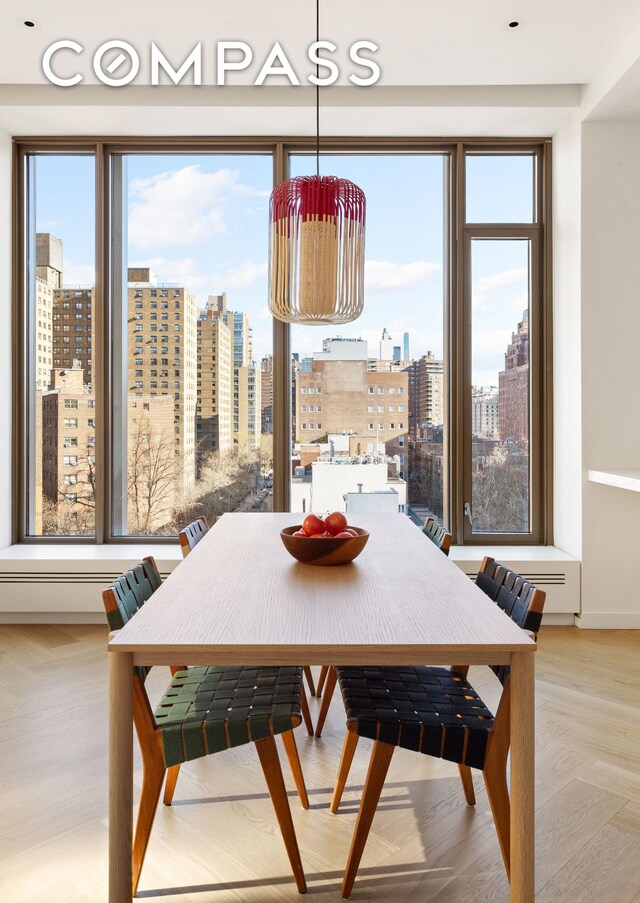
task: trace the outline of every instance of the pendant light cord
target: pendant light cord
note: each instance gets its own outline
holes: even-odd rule
[[[319,62],[316,66],[316,172],[318,179],[320,175],[320,97],[319,74]],[[319,43],[319,38],[320,0],[316,0],[316,43]],[[318,49],[316,46],[316,54],[318,54]]]

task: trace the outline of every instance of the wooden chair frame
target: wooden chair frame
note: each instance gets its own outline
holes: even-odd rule
[[[488,741],[482,773],[507,875],[510,878],[510,802],[507,779],[507,763],[510,744],[510,681],[508,670],[503,681],[503,690]],[[390,763],[396,746],[375,739],[342,886],[342,897],[347,900],[350,896]],[[357,745],[359,737],[348,724],[330,811],[337,814]],[[458,766],[467,805],[474,806],[476,802],[471,768],[466,765]],[[542,614],[546,595],[543,591],[534,588],[529,601],[528,613]],[[485,556],[479,573],[495,576],[501,567],[491,558]],[[505,585],[518,576],[504,568],[500,585]],[[451,670],[467,677],[469,665],[454,665]],[[532,585],[524,582],[520,592],[529,591]]]
[[[161,731],[157,726],[140,669],[135,668],[133,683],[133,720],[142,756],[143,774],[141,794],[133,841],[132,862],[132,896],[136,894],[163,783],[165,787],[163,803],[171,806],[181,765],[165,766]],[[254,742],[277,818],[298,891],[306,893],[306,883],[274,735]],[[309,808],[309,802],[293,730],[282,733],[282,740],[303,810]],[[102,593],[106,613],[120,611],[114,589],[110,587]],[[155,560],[150,556],[143,559],[157,571]],[[185,668],[171,666],[172,675]]]

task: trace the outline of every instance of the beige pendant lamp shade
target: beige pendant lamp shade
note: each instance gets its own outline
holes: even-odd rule
[[[364,298],[365,199],[363,191],[351,181],[331,176],[316,176],[287,179],[273,189],[270,204],[269,308],[275,318],[288,323],[325,324],[340,324],[352,321],[362,314]]]

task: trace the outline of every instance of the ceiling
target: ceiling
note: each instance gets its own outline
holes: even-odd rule
[[[347,76],[355,70],[348,57],[348,48],[354,40],[368,39],[380,45],[375,57],[382,68],[381,85],[532,85],[589,83],[631,31],[640,25],[640,5],[637,0],[456,0],[452,3],[432,0],[397,0],[393,3],[369,0],[321,0],[321,37],[339,45],[334,58],[342,70],[340,82],[348,85]],[[197,41],[203,41],[203,82],[210,85],[214,81],[216,41],[243,40],[253,47],[254,61],[250,69],[229,75],[229,84],[252,84],[274,41],[280,41],[303,84],[313,68],[306,58],[306,47],[315,39],[315,6],[313,0],[237,0],[225,3],[199,0],[178,4],[164,0],[113,0],[101,3],[73,0],[7,0],[0,7],[0,84],[45,84],[41,66],[42,53],[54,40],[73,39],[86,49],[78,58],[70,51],[61,52],[56,61],[62,76],[81,71],[85,84],[97,83],[90,60],[98,45],[115,38],[130,42],[140,54],[142,65],[135,84],[149,83],[149,45],[153,40],[177,68]],[[25,18],[35,22],[35,28],[24,27]],[[507,27],[512,20],[521,22],[517,28]],[[272,84],[287,83],[277,78]]]

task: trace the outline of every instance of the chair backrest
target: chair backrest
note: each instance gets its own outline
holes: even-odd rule
[[[442,551],[448,556],[452,541],[452,534],[448,533],[445,528],[437,524],[434,518],[428,516],[425,521],[422,529],[424,534]]]
[[[508,615],[522,628],[536,635],[540,627],[546,597],[546,593],[488,556],[484,559],[476,580],[477,585]],[[504,685],[509,672],[509,665],[493,666],[494,671]]]
[[[179,532],[179,537],[183,558],[187,556],[195,547],[208,531],[209,527],[205,517],[201,517],[188,525]]]
[[[154,558],[150,556],[120,576],[107,588],[103,591],[102,596],[110,630],[117,630],[123,627],[152,595],[162,582]],[[138,667],[137,672],[144,682],[149,671],[149,667]]]

